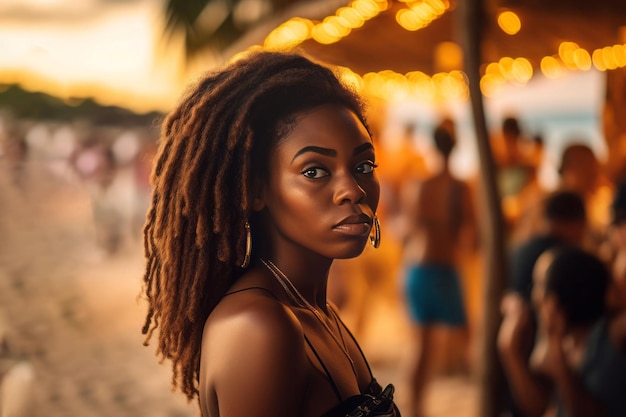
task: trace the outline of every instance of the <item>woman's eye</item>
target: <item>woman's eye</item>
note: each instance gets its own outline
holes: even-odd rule
[[[367,161],[357,166],[356,171],[362,174],[371,174],[377,166],[376,164],[370,161]]]
[[[314,168],[309,168],[305,169],[302,173],[305,177],[315,179],[321,178],[325,177],[329,175],[328,171],[325,170],[321,168],[313,167]]]

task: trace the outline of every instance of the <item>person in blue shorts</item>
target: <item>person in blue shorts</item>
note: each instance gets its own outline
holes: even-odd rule
[[[442,324],[453,326],[465,326],[466,320],[463,297],[458,273],[453,265],[441,263],[426,263],[412,265],[407,268],[406,290],[409,312],[412,320],[423,325]]]
[[[435,130],[433,135],[435,147],[441,155],[442,167],[440,172],[423,181],[417,180],[407,182],[402,194],[402,214],[405,233],[403,262],[405,266],[404,295],[413,330],[415,351],[410,369],[409,383],[411,398],[406,414],[410,417],[419,417],[423,415],[424,394],[429,378],[429,365],[433,359],[436,326],[442,325],[453,328],[457,334],[467,344],[467,323],[462,290],[456,267],[458,251],[475,243],[474,212],[469,188],[467,184],[453,177],[449,169],[449,157],[455,145],[454,133],[450,123],[443,122]]]

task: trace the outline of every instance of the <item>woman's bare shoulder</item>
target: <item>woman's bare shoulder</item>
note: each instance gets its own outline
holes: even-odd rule
[[[207,319],[204,330],[205,338],[218,337],[223,341],[227,339],[245,337],[256,337],[270,340],[280,336],[279,340],[295,338],[302,340],[302,329],[299,322],[291,310],[277,299],[270,290],[261,287],[252,286],[227,293]]]
[[[267,415],[293,415],[306,390],[309,369],[302,328],[298,320],[288,307],[282,304],[269,291],[259,288],[251,288],[225,296],[208,318],[205,324],[201,352],[200,401],[204,409],[210,409],[216,405],[210,399],[220,397],[219,406],[222,415],[251,415],[259,412],[258,407],[267,411]],[[271,399],[291,398],[282,403]]]

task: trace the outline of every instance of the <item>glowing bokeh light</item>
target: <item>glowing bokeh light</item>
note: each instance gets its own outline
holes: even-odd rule
[[[518,15],[511,11],[504,11],[499,13],[497,17],[497,22],[499,26],[506,34],[513,35],[517,34],[521,29],[521,21]]]
[[[530,62],[525,58],[516,58],[512,65],[511,72],[514,79],[518,82],[522,83],[526,83],[532,78],[533,72],[533,68]]]
[[[544,75],[548,78],[555,79],[563,75],[563,69],[559,60],[552,56],[546,56],[541,60],[540,65],[541,70]]]
[[[561,60],[568,69],[573,70],[578,69],[574,57],[575,51],[580,48],[577,43],[571,42],[562,42],[558,48],[558,53]]]
[[[601,71],[606,71],[607,69],[606,65],[605,65],[603,56],[603,52],[601,49],[597,49],[593,51],[592,57],[592,61],[595,68]]]
[[[314,25],[310,20],[296,17],[291,19],[274,29],[266,38],[264,44],[265,47],[270,50],[284,50],[296,46],[305,40],[311,37],[311,33]]]
[[[575,50],[573,56],[574,62],[576,66],[579,70],[583,70],[585,71],[590,69],[592,64],[591,55],[584,49],[580,48]]]

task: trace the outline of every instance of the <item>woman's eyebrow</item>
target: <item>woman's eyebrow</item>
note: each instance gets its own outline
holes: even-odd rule
[[[310,152],[318,153],[322,155],[334,157],[337,156],[337,151],[333,149],[315,146],[306,146],[298,151],[294,156],[292,159],[292,161],[299,156],[305,153]]]
[[[312,152],[320,154],[325,156],[336,157],[337,155],[337,151],[333,149],[315,146],[307,146],[297,151],[292,160],[292,161],[301,155],[308,152]],[[357,155],[363,152],[374,149],[371,142],[366,142],[356,147],[353,152],[353,155]]]
[[[374,150],[374,148],[371,142],[366,142],[356,147],[353,152],[353,155],[357,155],[363,152],[370,150]]]

